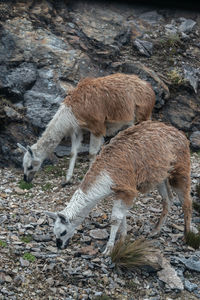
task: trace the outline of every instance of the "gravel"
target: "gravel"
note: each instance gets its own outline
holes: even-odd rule
[[[107,295],[107,299],[142,299],[200,299],[200,270],[188,267],[188,263],[196,261],[196,267],[200,263],[200,251],[186,245],[183,240],[183,213],[180,205],[174,204],[167,222],[159,236],[153,239],[154,244],[159,250],[174,270],[183,285],[183,290],[174,289],[164,281],[160,280],[158,273],[140,269],[129,271],[118,270],[109,258],[103,256],[102,249],[104,249],[110,228],[109,220],[111,214],[112,198],[105,199],[94,208],[73,237],[67,249],[61,251],[56,248],[55,239],[53,232],[53,222],[45,216],[44,211],[55,211],[63,209],[80,183],[90,164],[85,156],[79,158],[76,165],[73,183],[65,188],[61,188],[63,170],[67,171],[68,161],[66,157],[61,158],[56,166],[44,167],[36,176],[33,181],[33,187],[28,190],[21,190],[19,182],[22,178],[22,170],[8,168],[0,169],[0,299],[66,299],[104,299],[103,296]],[[146,195],[140,195],[127,216],[128,232],[133,240],[143,236],[147,236],[155,224],[162,208],[160,198],[156,190]],[[192,167],[192,196],[197,201],[196,187],[200,179],[194,174],[200,174],[200,157],[194,153],[191,157]],[[200,225],[198,212],[193,211],[196,228]],[[62,172],[58,172],[59,167]]]

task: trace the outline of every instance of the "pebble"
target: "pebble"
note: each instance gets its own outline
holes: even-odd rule
[[[95,230],[90,230],[90,231],[89,233],[92,238],[102,240],[107,239],[109,235],[106,229],[93,229]]]
[[[185,279],[184,284],[185,289],[190,292],[192,292],[198,288],[197,284],[194,284],[189,281],[190,280]]]
[[[22,267],[27,267],[31,264],[30,263],[29,261],[24,259],[21,257],[20,258],[20,263]]]

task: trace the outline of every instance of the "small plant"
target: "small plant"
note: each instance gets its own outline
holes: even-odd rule
[[[33,239],[32,235],[26,235],[28,236],[24,236],[21,238],[21,242],[22,241],[25,243],[30,243]]]
[[[26,252],[28,253],[24,253],[23,258],[24,259],[30,262],[34,262],[36,259],[36,257],[30,253]]]
[[[184,79],[177,68],[174,69],[173,68],[170,72],[169,71],[167,75],[172,84],[176,85],[180,85],[184,83],[185,81]]]
[[[32,183],[28,183],[23,180],[21,180],[18,185],[19,185],[19,188],[23,189],[24,191],[24,189],[28,190],[32,188],[33,186],[33,184]]]
[[[166,43],[169,47],[174,47],[179,46],[177,45],[181,42],[180,37],[178,34],[171,34],[167,36]]]
[[[42,189],[43,191],[47,191],[51,189],[52,188],[52,184],[51,183],[47,183],[44,185],[42,185]]]
[[[124,242],[121,238],[117,243],[116,243],[111,253],[111,257],[112,261],[116,264],[117,267],[128,269],[133,269],[134,267],[143,266],[147,264],[148,262],[148,255],[152,254],[155,250],[152,246],[150,241],[146,241],[143,239],[139,239],[133,242],[131,242],[129,237],[128,236]]]
[[[64,175],[65,174],[63,169],[59,166],[48,165],[44,167],[44,172],[50,175],[52,175],[57,178],[58,177],[60,177]]]
[[[192,248],[197,249],[200,247],[200,233],[194,234],[196,233],[190,232],[188,233],[187,233],[186,237],[186,241],[187,245],[191,246]]]
[[[3,248],[7,246],[7,243],[1,240],[0,241],[0,247],[4,247]]]

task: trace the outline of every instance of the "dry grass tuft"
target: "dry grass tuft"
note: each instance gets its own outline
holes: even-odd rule
[[[193,200],[193,206],[194,210],[198,212],[200,215],[200,203],[194,202]]]
[[[187,233],[186,237],[185,237],[187,245],[191,246],[192,248],[197,249],[200,247],[200,232],[196,234],[194,232],[191,232]]]
[[[199,199],[200,197],[200,184],[197,184],[196,187],[196,193]]]
[[[117,267],[119,267],[123,269],[132,269],[135,267],[143,266],[145,265],[149,265],[150,263],[148,259],[148,256],[155,254],[156,250],[152,245],[152,242],[148,241],[143,238],[136,240],[133,242],[130,241],[130,237],[127,237],[125,241],[121,239],[117,241],[111,253],[111,259],[113,260],[111,261],[115,263]]]

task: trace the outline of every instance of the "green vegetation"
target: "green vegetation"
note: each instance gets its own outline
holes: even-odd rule
[[[23,180],[21,180],[21,182],[20,180],[18,184],[19,188],[20,188],[24,190],[24,189],[28,190],[32,188],[33,186],[33,184],[32,183],[28,183]]]
[[[26,235],[28,236],[24,236],[21,238],[21,242],[22,241],[25,243],[30,243],[33,239],[32,235]]]
[[[65,175],[65,173],[61,166],[48,165],[44,167],[44,172],[47,174],[52,175],[54,175],[52,176],[57,178]]]
[[[197,249],[200,247],[200,232],[196,234],[192,232],[189,232],[186,236],[186,241],[187,245],[191,246],[192,248]]]
[[[151,242],[140,239],[133,241],[135,242],[131,242],[129,237],[128,236],[124,242],[121,238],[117,243],[116,243],[111,253],[111,257],[112,261],[117,265],[115,266],[126,269],[132,269],[136,267],[144,265],[148,263],[148,255],[152,254],[156,250],[152,247]]]
[[[48,191],[52,189],[52,184],[48,182],[49,183],[47,183],[43,185],[42,186],[42,190],[44,191]]]
[[[0,247],[6,247],[7,245],[7,243],[1,240],[0,241]]]
[[[24,259],[30,262],[34,262],[36,259],[36,257],[30,253],[26,252],[28,253],[24,253],[23,258]]]

